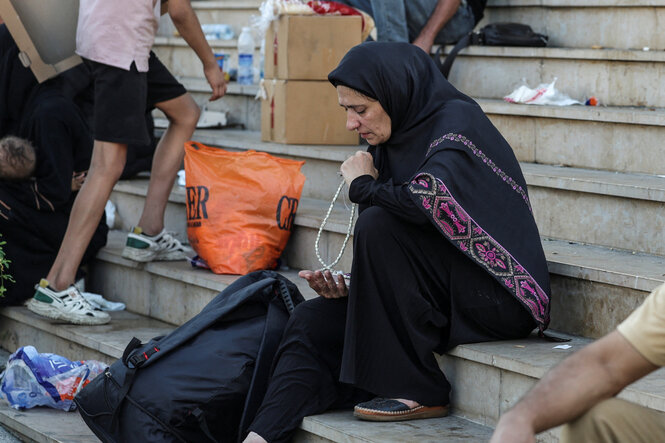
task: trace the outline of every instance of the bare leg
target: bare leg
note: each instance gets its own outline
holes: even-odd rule
[[[170,123],[168,128],[162,137],[155,152],[152,165],[149,187],[141,217],[138,224],[147,235],[155,235],[160,233],[164,227],[164,215],[169,196],[173,186],[175,178],[184,158],[184,143],[190,139],[195,129],[200,113],[200,109],[189,94],[185,94],[180,97],[156,104],[157,108],[164,112],[168,118]]]
[[[57,291],[63,290],[74,283],[76,273],[86,249],[104,212],[104,208],[113,188],[120,176],[125,163],[127,146],[123,144],[105,142],[96,140],[94,144],[93,153],[87,178],[77,196],[72,209],[66,231],[57,256],[47,276],[50,286]]]

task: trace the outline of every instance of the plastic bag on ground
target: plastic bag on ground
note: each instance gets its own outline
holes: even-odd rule
[[[10,356],[3,374],[0,388],[2,395],[14,409],[24,409],[39,406],[46,406],[70,412],[76,408],[73,399],[78,391],[95,377],[104,371],[107,365],[96,360],[78,361],[73,362],[59,355],[48,353],[40,353],[32,346],[26,346],[20,348]]]
[[[582,105],[583,103],[573,99],[557,90],[555,87],[556,77],[551,83],[547,84],[543,83],[534,89],[528,87],[528,85],[522,85],[507,96],[503,97],[505,101],[512,103],[565,106],[576,104]]]

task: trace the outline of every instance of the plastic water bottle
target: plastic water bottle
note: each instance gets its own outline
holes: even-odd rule
[[[259,78],[262,79],[264,78],[265,52],[265,39],[262,39],[260,47],[259,58]]]
[[[238,39],[238,83],[246,85],[252,84],[254,79],[253,60],[254,49],[255,45],[251,29],[250,27],[243,27],[240,35]]]

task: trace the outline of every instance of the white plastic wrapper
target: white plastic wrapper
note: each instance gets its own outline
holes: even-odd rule
[[[534,89],[528,87],[528,85],[522,85],[510,94],[504,97],[504,100],[511,103],[546,105],[567,106],[576,104],[583,105],[582,102],[573,99],[557,90],[555,87],[556,79],[548,84],[541,84]]]
[[[301,0],[266,0],[259,6],[260,16],[252,18],[252,24],[257,30],[260,37],[262,38],[271,22],[279,18],[280,15],[285,15],[289,14],[296,15],[311,15],[315,14],[314,10],[303,1]]]

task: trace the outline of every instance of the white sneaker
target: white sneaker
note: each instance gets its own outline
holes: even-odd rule
[[[36,287],[36,291],[33,297],[26,305],[30,311],[45,317],[56,320],[62,320],[70,323],[82,325],[99,325],[109,323],[110,317],[107,313],[94,309],[82,296],[76,287],[72,285],[68,288],[62,291],[55,291],[48,285],[48,280],[42,279]]]
[[[125,247],[122,253],[123,257],[139,262],[183,260],[186,258],[185,247],[176,239],[164,230],[155,236],[148,236],[143,233],[141,227],[134,227],[132,231],[128,234]]]

